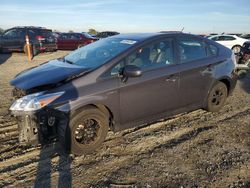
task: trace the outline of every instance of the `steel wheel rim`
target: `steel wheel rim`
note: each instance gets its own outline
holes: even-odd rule
[[[76,126],[76,128],[73,133],[74,134],[74,138],[77,143],[83,145],[87,145],[91,144],[97,140],[95,139],[99,136],[98,135],[100,128],[100,123],[94,119],[85,119],[84,121]]]
[[[223,101],[224,97],[224,93],[222,89],[218,89],[216,90],[215,90],[212,96],[212,100],[211,101],[214,106],[219,106]]]

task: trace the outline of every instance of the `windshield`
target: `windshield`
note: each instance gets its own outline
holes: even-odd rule
[[[85,37],[90,38],[94,38],[88,33],[82,33]]]
[[[73,64],[81,66],[87,68],[96,68],[102,65],[116,56],[130,47],[134,45],[137,41],[132,40],[128,40],[116,38],[109,38],[101,40],[90,44],[78,49],[75,51],[64,57],[65,62],[69,62]]]

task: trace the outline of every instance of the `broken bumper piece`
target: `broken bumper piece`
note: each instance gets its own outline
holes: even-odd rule
[[[27,113],[28,112],[17,112],[19,113],[12,112],[12,114],[16,117],[18,122],[19,138],[19,142],[23,144],[33,145],[42,144],[46,144],[51,142],[54,140],[56,140],[57,136],[58,126],[62,126],[64,127],[68,124],[67,116],[62,112],[51,109],[46,109],[35,113],[31,112]]]

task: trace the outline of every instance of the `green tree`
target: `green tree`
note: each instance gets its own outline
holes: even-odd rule
[[[74,31],[72,30],[67,31],[70,33],[74,33]]]
[[[98,31],[94,30],[96,29],[90,28],[88,31],[88,33],[95,35],[98,34]]]

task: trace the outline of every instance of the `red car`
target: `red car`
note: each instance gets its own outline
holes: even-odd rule
[[[74,50],[80,47],[84,46],[97,40],[98,39],[93,37],[87,33],[61,33],[57,38],[57,45],[58,49],[65,50]]]

